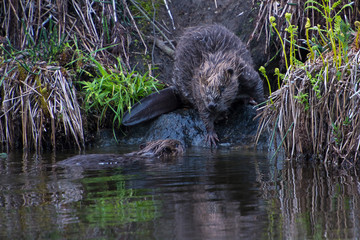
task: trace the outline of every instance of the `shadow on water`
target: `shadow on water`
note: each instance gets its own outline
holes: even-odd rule
[[[5,159],[0,159],[0,239],[6,239],[335,239],[353,239],[359,237],[359,178],[356,171],[349,175],[339,172],[329,172],[321,166],[296,165],[289,162],[270,163],[266,155],[260,152],[221,149],[214,151],[193,148],[188,150],[185,156],[173,162],[148,161],[143,163],[122,167],[95,170],[72,167],[55,167],[54,163],[75,154],[65,153],[55,156],[44,156],[11,154]],[[129,152],[134,149],[117,149],[117,153]],[[104,153],[106,148],[95,152]],[[114,152],[114,148],[107,151]]]

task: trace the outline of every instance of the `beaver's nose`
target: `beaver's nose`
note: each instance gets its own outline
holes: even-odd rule
[[[212,111],[216,109],[217,106],[216,103],[212,102],[211,101],[208,105],[208,109]]]

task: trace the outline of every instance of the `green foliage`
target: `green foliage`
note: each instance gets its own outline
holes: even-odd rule
[[[305,111],[309,109],[310,105],[309,107],[309,94],[307,93],[300,93],[296,96],[294,96],[294,98],[303,104],[304,104],[305,108],[304,107]]]
[[[278,36],[280,40],[282,46],[284,59],[285,61],[286,69],[288,70],[290,66],[293,66],[296,59],[295,56],[296,50],[295,45],[296,47],[296,42],[295,37],[296,39],[298,27],[294,25],[291,24],[291,19],[292,15],[290,13],[286,13],[285,16],[287,24],[287,28],[284,30],[286,31],[290,34],[290,38],[289,42],[290,44],[289,49],[290,65],[289,65],[287,57],[286,47],[282,38],[277,28],[276,29],[275,17],[271,16],[269,20],[272,27],[274,29]]]
[[[334,140],[336,144],[336,145],[340,145],[340,144],[342,140],[342,133],[340,127],[334,123],[332,123],[332,132]]]
[[[95,109],[101,112],[100,121],[104,118],[107,111],[110,110],[114,115],[113,124],[118,123],[118,126],[120,126],[124,112],[127,108],[130,111],[133,104],[142,98],[159,89],[162,85],[154,78],[148,75],[148,73],[141,75],[133,69],[131,72],[125,72],[122,67],[119,58],[118,61],[118,65],[115,70],[107,69],[92,57],[89,58],[95,64],[97,73],[92,82],[83,81],[79,82],[83,85],[86,94],[85,103],[86,110]]]
[[[354,26],[355,24],[357,34],[356,32],[356,34],[355,45],[357,49],[359,49],[359,45],[360,29],[360,23],[359,21],[355,21]]]
[[[281,73],[280,72],[279,68],[275,68],[275,76],[277,76],[278,89],[279,88],[280,90],[281,85],[281,81],[284,79],[285,75]]]
[[[305,10],[312,9],[319,12],[326,22],[324,31],[322,31],[320,27],[312,28],[318,30],[319,34],[322,39],[324,45],[329,45],[334,55],[335,63],[337,70],[341,66],[342,58],[344,55],[347,62],[347,53],[348,45],[350,34],[350,25],[344,23],[339,14],[345,9],[352,6],[353,2],[343,5],[337,12],[338,6],[343,2],[340,0],[336,1],[332,5],[330,0],[324,0],[320,3],[316,1],[312,0],[305,1]],[[326,38],[323,36],[321,32],[326,32]],[[339,50],[338,50],[337,42],[339,46]]]
[[[48,22],[48,28],[42,27],[40,30],[39,37],[38,41],[35,41],[29,32],[25,33],[27,37],[28,45],[27,43],[28,49],[24,50],[31,55],[30,56],[33,62],[40,61],[45,61],[49,64],[53,62],[64,46],[65,35],[59,36],[58,29],[57,25],[53,21],[51,17]],[[36,45],[35,42],[39,42]]]
[[[309,53],[308,57],[310,61],[314,61],[318,57],[320,57],[325,67],[327,65],[322,54],[329,49],[333,51],[336,66],[336,70],[342,63],[342,61],[348,62],[348,53],[352,32],[351,25],[347,22],[343,21],[339,14],[346,8],[351,7],[352,3],[345,4],[336,12],[341,2],[340,0],[332,4],[328,0],[324,0],[320,3],[313,0],[308,0],[305,4],[305,9],[313,9],[321,14],[322,17],[326,20],[325,29],[320,26],[311,27],[310,19],[307,19],[305,27],[306,41]],[[296,40],[298,28],[297,26],[291,24],[291,13],[286,13],[285,15],[287,26],[286,30],[289,34],[289,40],[284,39],[289,42],[288,56],[290,60],[288,65],[286,46],[277,29],[274,17],[270,17],[270,22],[272,27],[276,32],[280,39],[283,50],[284,58],[287,70],[288,70],[290,66],[302,67],[303,63],[297,60],[295,56],[296,52]],[[323,70],[314,77],[304,68],[314,90],[317,98],[321,99],[320,90],[320,85],[323,80],[321,74]],[[310,40],[309,31],[314,29],[318,34],[318,38],[312,37]],[[279,74],[279,71],[275,71],[275,74],[278,78],[278,86],[280,89],[280,80],[282,80]],[[303,94],[295,97],[301,102],[305,102]],[[342,76],[338,76],[339,80]]]
[[[308,17],[307,20],[305,27],[306,31],[306,36],[307,46],[310,52],[310,57],[308,57],[312,60],[314,60],[314,52],[313,48],[310,44],[309,35],[309,29],[311,26],[310,20]]]
[[[269,94],[271,97],[272,92],[271,89],[271,85],[267,75],[266,72],[265,68],[262,66],[259,68],[259,70],[265,78],[266,78],[269,90]],[[272,104],[272,100],[271,98],[271,102]]]
[[[358,160],[360,146],[359,135],[360,130],[358,119],[359,107],[357,95],[359,87],[359,79],[355,76],[359,66],[357,55],[359,50],[360,28],[360,22],[355,22],[355,32],[351,28],[352,24],[342,17],[344,9],[351,9],[354,2],[347,1],[309,0],[305,3],[305,10],[312,10],[309,15],[315,12],[320,14],[325,22],[323,26],[317,25],[312,26],[310,19],[307,19],[305,27],[306,43],[309,54],[304,64],[295,58],[297,46],[295,40],[298,29],[291,24],[291,14],[286,14],[286,28],[288,39],[280,39],[287,70],[286,75],[280,75],[279,70],[274,71],[278,81],[278,87],[281,80],[284,82],[280,88],[269,98],[273,101],[262,109],[262,120],[260,130],[266,125],[274,124],[274,129],[278,128],[280,136],[283,140],[281,144],[285,149],[287,156],[292,158],[298,153],[313,154],[338,165],[339,160]],[[272,28],[280,36],[276,28],[275,18],[271,16],[270,21]]]
[[[317,99],[319,99],[321,98],[321,94],[320,85],[323,81],[320,80],[322,80],[322,76],[321,75],[322,71],[318,72],[320,73],[317,73],[315,77],[311,77],[313,76],[308,72],[306,72],[307,75],[310,81],[312,86],[314,87],[312,88],[316,95]]]
[[[283,55],[285,60],[286,69],[288,69],[288,63],[286,53],[285,45],[277,28],[276,29],[275,17],[271,16],[269,20],[272,27],[274,29],[278,36],[280,40],[282,47],[283,51]]]
[[[297,26],[291,24],[291,15],[290,13],[286,13],[285,15],[286,21],[288,25],[288,27],[284,30],[287,31],[290,35],[290,48],[289,52],[290,56],[290,66],[293,66],[296,59],[295,57],[296,49],[295,47],[296,43],[295,37],[297,36],[297,32],[298,28]]]
[[[7,39],[6,48],[0,44],[0,50],[4,51],[3,58],[6,63],[15,60],[23,68],[29,73],[36,74],[31,70],[33,65],[40,61],[44,61],[48,64],[53,64],[59,55],[67,45],[65,41],[65,35],[59,36],[58,31],[57,25],[53,21],[51,17],[47,23],[47,27],[42,27],[39,31],[38,38],[37,40],[29,33],[27,28],[25,27],[25,23],[23,22],[25,32],[26,40],[26,46],[23,50],[19,50],[10,44],[12,43]]]
[[[349,23],[342,20],[340,16],[335,17],[335,25],[334,23],[335,31],[335,36],[337,40],[339,47],[339,53],[338,51],[339,56],[343,56],[346,63],[348,62],[348,53],[350,38],[352,34],[351,33],[352,29]],[[341,66],[341,57],[339,57],[339,63]]]

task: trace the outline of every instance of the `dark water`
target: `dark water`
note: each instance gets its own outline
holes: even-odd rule
[[[53,164],[75,154],[71,153],[38,156],[32,155],[10,154],[6,159],[0,159],[0,239],[358,239],[360,235],[360,197],[360,182],[356,170],[349,174],[341,172],[330,172],[321,166],[295,165],[289,162],[280,162],[270,161],[265,153],[243,150],[226,150],[189,149],[183,158],[168,163],[150,162],[140,165],[100,170],[87,170],[76,168],[56,168]],[[127,152],[133,149],[101,149],[94,152]]]

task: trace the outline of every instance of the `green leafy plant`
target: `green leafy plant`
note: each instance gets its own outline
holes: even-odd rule
[[[305,107],[305,111],[308,110],[310,106],[309,105],[309,97],[308,93],[300,93],[296,96],[294,96],[294,98],[303,104],[304,104]]]
[[[359,45],[360,29],[360,23],[359,21],[355,21],[354,26],[355,24],[357,34],[356,32],[356,34],[355,45],[357,49],[359,49]]]
[[[284,78],[284,74],[280,73],[280,72],[279,68],[275,68],[275,76],[277,76],[277,81],[279,90],[281,87],[281,82]]]
[[[296,59],[295,56],[296,51],[295,47],[296,43],[295,37],[297,36],[297,31],[298,27],[294,25],[291,24],[291,18],[292,14],[290,13],[286,13],[285,16],[288,27],[284,30],[287,31],[290,35],[290,48],[289,52],[290,58],[290,66],[293,66]]]
[[[286,69],[288,69],[288,63],[286,53],[285,45],[277,28],[276,29],[275,17],[273,16],[272,15],[269,19],[271,25],[273,29],[274,29],[278,36],[281,43],[281,44],[283,51],[284,60],[285,60]]]
[[[307,71],[307,75],[313,87],[314,88],[312,88],[316,95],[317,99],[320,99],[321,98],[321,94],[320,85],[322,83],[321,79],[322,79],[321,75],[322,71],[318,72],[320,73],[317,73],[315,77],[312,77],[310,73],[308,72]]]
[[[86,96],[85,97],[85,106],[87,111],[94,108],[101,112],[100,117],[100,123],[104,117],[107,111],[110,110],[114,115],[113,124],[117,123],[120,126],[124,112],[128,109],[130,111],[132,105],[143,97],[146,96],[162,87],[162,85],[155,78],[150,76],[146,72],[143,76],[134,70],[127,72],[122,68],[120,60],[118,58],[118,64],[115,69],[107,69],[92,57],[89,59],[95,64],[97,73],[93,80],[89,82],[85,81],[80,81],[84,88]]]
[[[308,48],[310,52],[310,57],[308,57],[312,60],[314,60],[314,56],[315,56],[313,49],[314,48],[310,45],[309,34],[309,30],[311,26],[310,20],[311,19],[307,18],[306,25],[305,24],[306,34],[306,39]]]
[[[270,97],[272,93],[271,89],[271,86],[268,76],[267,76],[265,68],[262,66],[259,68],[259,70],[265,78],[266,78],[269,90],[269,95]],[[271,102],[272,104],[272,99],[270,100]]]
[[[336,34],[336,32],[339,32],[340,24],[340,18],[339,14],[345,9],[352,6],[353,2],[343,5],[337,12],[336,10],[342,2],[341,0],[336,1],[332,4],[330,0],[322,0],[321,3],[314,0],[309,0],[305,2],[305,10],[312,9],[316,11],[321,14],[321,15],[326,21],[325,27],[326,33],[327,38],[329,39],[331,48],[334,55],[336,70],[341,64],[341,56],[342,54],[337,51],[337,40],[339,40],[339,34]],[[320,30],[319,26],[316,30]]]
[[[319,1],[307,0],[304,9],[315,16],[314,21],[319,17],[325,22],[323,26],[315,23],[311,27],[311,22],[308,18],[305,25],[306,44],[309,51],[308,58],[302,64],[295,58],[297,45],[294,40],[297,36],[297,27],[291,24],[291,15],[286,13],[287,38],[280,39],[287,69],[287,73],[282,77],[278,71],[274,72],[278,78],[278,82],[283,81],[281,87],[270,96],[271,104],[266,105],[262,110],[259,132],[267,125],[272,129],[277,129],[287,156],[293,158],[299,154],[309,154],[316,158],[323,159],[324,163],[332,163],[336,165],[345,161],[356,164],[360,151],[360,141],[358,137],[360,133],[358,96],[359,82],[357,74],[359,67],[358,57],[360,33],[360,23],[355,21],[355,32],[351,28],[352,24],[346,19],[354,19],[349,12],[348,18],[342,18],[340,14],[347,8],[352,8],[353,2],[323,0]],[[270,22],[273,29],[280,35],[276,29],[275,18],[271,18]]]

